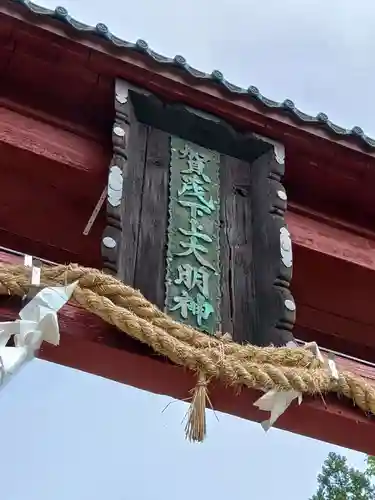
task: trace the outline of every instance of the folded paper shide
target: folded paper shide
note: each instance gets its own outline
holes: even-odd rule
[[[282,391],[275,389],[271,389],[254,402],[254,406],[258,407],[260,410],[270,412],[270,418],[260,423],[264,430],[268,431],[280,416],[284,413],[294,400],[297,400],[299,406],[302,402],[302,393],[295,390]],[[311,342],[304,345],[304,349],[310,350],[328,371],[330,375],[333,379],[338,380],[339,376],[336,365],[333,357],[324,358],[322,355],[316,342]]]
[[[44,341],[55,345],[59,344],[60,337],[57,313],[70,299],[78,281],[66,286],[50,287],[43,288],[31,301],[23,307],[19,314],[19,319],[8,322],[0,322],[0,385],[4,384],[8,378],[12,375],[27,361],[33,358],[35,353]],[[7,343],[12,335],[14,336],[14,347],[7,347]]]
[[[302,402],[302,394],[299,392],[294,390],[286,391],[280,391],[273,389],[266,393],[253,404],[261,410],[270,412],[270,418],[260,423],[265,431],[269,430],[275,422],[286,410],[290,405],[295,398],[300,406]]]

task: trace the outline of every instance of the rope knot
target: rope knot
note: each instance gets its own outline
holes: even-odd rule
[[[205,378],[206,379],[201,379],[199,378],[196,385],[194,390],[198,389],[199,388],[207,388],[208,384],[208,380]]]

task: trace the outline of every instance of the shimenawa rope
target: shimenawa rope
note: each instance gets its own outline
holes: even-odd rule
[[[239,345],[225,335],[218,338],[210,336],[173,320],[148,301],[140,292],[124,284],[115,278],[94,269],[73,265],[44,266],[41,271],[41,284],[45,286],[71,283],[78,280],[80,284],[75,288],[73,299],[81,306],[136,339],[148,345],[157,353],[167,357],[173,362],[196,372],[198,379],[196,388],[194,389],[186,427],[186,436],[193,441],[202,441],[206,432],[205,409],[208,398],[207,387],[210,379],[219,379],[227,385],[239,389],[244,386],[265,391],[275,389],[282,391],[295,390],[304,394],[315,395],[331,392],[350,398],[363,411],[375,414],[375,387],[349,372],[340,372],[337,381],[316,357],[309,351],[303,348],[271,347],[262,348],[250,345]],[[30,280],[28,270],[22,265],[0,265],[0,294],[18,295],[22,296],[27,292]]]

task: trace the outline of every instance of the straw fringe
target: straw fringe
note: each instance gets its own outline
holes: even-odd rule
[[[192,392],[193,392],[192,400],[187,415],[187,422],[185,428],[185,434],[187,439],[192,442],[203,442],[206,435],[206,401],[208,401],[208,392],[207,388],[208,384],[205,374],[201,371],[198,375],[198,380],[196,385]]]

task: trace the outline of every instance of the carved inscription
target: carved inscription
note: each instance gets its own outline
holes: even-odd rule
[[[220,322],[219,311],[220,270],[219,265],[219,212],[220,208],[219,195],[219,154],[172,136],[171,141],[169,221],[168,238],[166,294],[166,311],[177,320],[190,324],[210,334],[215,333]]]

